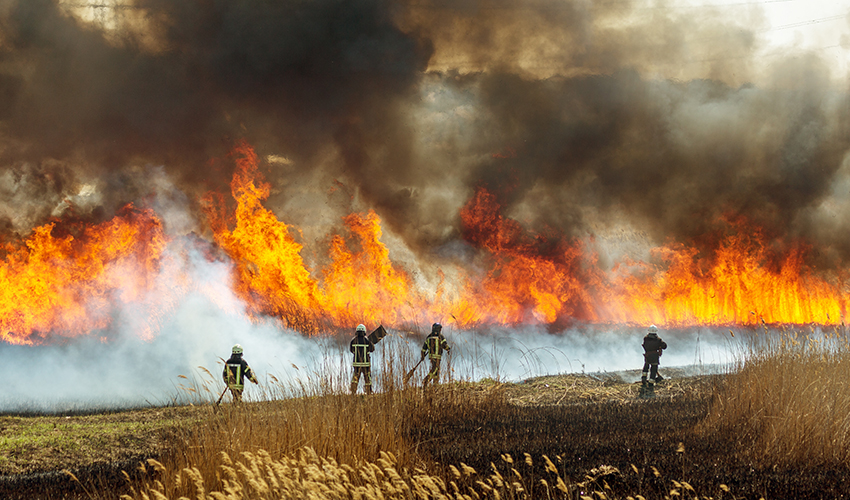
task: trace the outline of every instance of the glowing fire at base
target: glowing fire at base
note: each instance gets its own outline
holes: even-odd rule
[[[770,253],[764,235],[759,231],[742,223],[733,224],[734,232],[723,239],[711,258],[697,258],[697,250],[677,243],[654,250],[664,267],[656,269],[641,263],[642,272],[625,276],[616,282],[615,302],[623,305],[622,314],[613,314],[610,319],[682,325],[702,324],[811,323],[834,325],[844,321],[848,305],[848,296],[843,291],[843,281],[836,277],[831,281],[816,274],[805,265],[806,247],[800,242],[783,256]]]
[[[348,327],[360,322],[391,327],[440,321],[467,328],[483,324],[532,324],[565,325],[576,322],[655,324],[669,326],[781,323],[842,324],[849,304],[842,279],[818,273],[806,266],[807,247],[799,242],[783,253],[772,250],[763,234],[740,219],[723,221],[727,233],[706,249],[675,242],[653,250],[652,262],[622,262],[610,270],[602,270],[590,245],[555,234],[535,234],[504,215],[495,195],[480,188],[460,211],[463,239],[478,252],[477,266],[485,270],[451,269],[451,283],[444,279],[430,291],[419,288],[392,260],[383,242],[379,216],[373,212],[350,214],[342,220],[349,236],[332,235],[328,252],[329,264],[321,270],[307,269],[292,229],[261,204],[269,196],[269,186],[260,178],[258,157],[250,146],[243,144],[235,148],[236,170],[230,187],[237,208],[228,214],[223,195],[209,195],[204,201],[215,242],[233,262],[232,287],[253,317],[271,316],[304,333],[313,334],[330,327]],[[116,304],[134,304],[149,317],[137,323],[138,336],[151,339],[157,332],[159,318],[191,286],[167,248],[180,246],[164,236],[161,222],[153,211],[127,207],[112,220],[80,229],[75,235],[56,236],[56,223],[37,227],[21,245],[5,244],[5,258],[0,264],[0,339],[13,344],[43,343],[55,336],[75,336],[109,328]]]

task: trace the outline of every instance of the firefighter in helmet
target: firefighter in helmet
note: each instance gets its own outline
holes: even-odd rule
[[[667,348],[667,344],[658,336],[658,329],[654,324],[648,328],[648,332],[643,340],[642,346],[644,350],[644,363],[641,380],[642,385],[651,387],[657,382],[664,380],[658,372],[658,367],[662,351]]]
[[[439,379],[441,356],[444,351],[447,352],[451,349],[442,333],[442,325],[438,323],[433,323],[431,332],[426,338],[421,351],[421,358],[423,361],[427,354],[431,362],[431,366],[429,372],[424,381],[423,388],[427,387],[428,383],[433,380],[436,385]]]
[[[353,375],[350,386],[350,390],[352,394],[356,394],[359,383],[360,375],[364,375],[365,390],[366,394],[372,394],[371,377],[371,363],[370,354],[375,351],[374,344],[366,335],[366,326],[360,323],[356,328],[356,336],[350,341],[350,351],[353,355]]]
[[[241,402],[244,385],[244,378],[246,377],[253,383],[258,384],[258,381],[248,364],[242,357],[243,353],[243,347],[239,344],[235,344],[232,349],[232,356],[226,361],[223,373],[223,378],[228,387],[231,392],[234,402]]]

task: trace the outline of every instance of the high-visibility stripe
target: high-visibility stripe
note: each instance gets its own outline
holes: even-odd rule
[[[354,344],[353,346],[355,350],[354,354],[354,358],[353,367],[370,367],[371,363],[368,356],[368,350],[369,344]]]
[[[429,357],[432,359],[441,359],[441,351],[440,340],[439,336],[433,336],[428,338],[429,348]]]
[[[242,368],[241,364],[227,364],[232,378],[235,373],[235,379],[231,383],[229,380],[228,384],[229,388],[236,389],[240,390],[244,388],[242,373]]]

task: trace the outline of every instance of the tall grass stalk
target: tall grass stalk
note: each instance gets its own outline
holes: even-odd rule
[[[767,332],[752,339],[736,370],[718,390],[709,413],[700,430],[705,434],[729,434],[744,445],[740,448],[747,458],[763,466],[816,467],[827,465],[845,467],[850,457],[850,341],[841,328],[825,332],[811,331],[807,334],[797,331]]]

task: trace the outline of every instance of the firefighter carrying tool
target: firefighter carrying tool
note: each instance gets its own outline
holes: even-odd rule
[[[422,348],[420,362],[425,359],[427,354],[431,362],[430,370],[423,383],[423,389],[427,387],[428,383],[433,380],[434,384],[439,382],[440,367],[442,352],[447,352],[451,350],[446,339],[442,334],[442,325],[438,323],[433,323],[431,332],[426,338]]]
[[[244,388],[244,378],[246,377],[255,384],[258,384],[257,379],[246,361],[242,358],[243,352],[243,347],[239,344],[235,344],[232,349],[232,356],[226,361],[222,375],[227,387],[231,392],[234,402],[241,402]]]
[[[375,332],[367,338],[366,333],[365,325],[361,324],[356,327],[356,336],[350,341],[350,351],[353,355],[353,375],[350,386],[350,392],[355,395],[359,384],[360,374],[364,376],[365,391],[367,395],[372,393],[371,376],[371,353],[374,352],[374,343],[371,339]],[[378,329],[383,331],[383,326]]]

